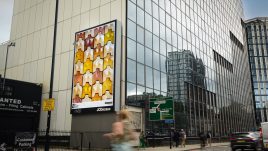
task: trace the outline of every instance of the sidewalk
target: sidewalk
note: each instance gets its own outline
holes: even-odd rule
[[[138,149],[137,150],[141,151],[145,150],[143,151],[184,151],[196,149],[200,149],[200,144],[193,144],[191,145],[185,145],[187,146],[183,148],[181,147],[175,148],[177,147],[172,147],[172,149],[169,148],[169,146],[164,146],[158,147],[152,148],[154,147],[150,147],[143,149],[144,148]],[[228,142],[224,143],[212,143],[212,146],[227,146],[231,144]],[[208,146],[207,148],[209,148]]]

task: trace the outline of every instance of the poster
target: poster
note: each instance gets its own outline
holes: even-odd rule
[[[107,111],[112,111],[114,104],[114,69],[115,51],[116,25],[116,21],[112,21],[107,23],[90,28],[76,33],[75,36],[74,60],[72,94],[72,111],[79,110],[79,112],[88,111],[102,112]]]

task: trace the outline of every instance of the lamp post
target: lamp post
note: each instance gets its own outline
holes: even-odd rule
[[[3,82],[2,89],[2,93],[4,96],[5,88],[5,81],[6,77],[5,79],[6,75],[7,61],[8,57],[9,47],[13,46],[14,48],[15,46],[15,42],[10,42],[7,46],[7,50],[5,64],[4,73]]]

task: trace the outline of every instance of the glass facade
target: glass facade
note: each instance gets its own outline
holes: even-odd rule
[[[247,21],[246,22],[247,40],[248,46],[249,58],[251,70],[251,74],[253,86],[254,97],[256,105],[256,117],[257,123],[263,122],[267,122],[268,120],[268,86],[268,78],[267,74],[268,70],[268,29],[268,18],[255,18]]]
[[[254,127],[254,116],[253,101],[251,95],[251,89],[250,72],[248,64],[248,55],[244,50],[242,42],[243,38],[241,19],[243,15],[242,3],[240,0],[236,0],[231,3],[227,1],[181,0],[127,0],[127,38],[126,36],[127,62],[126,104],[132,106],[141,107],[145,109],[145,113],[148,113],[148,102],[150,98],[159,97],[173,97],[174,103],[175,129],[185,129],[188,136],[198,136],[200,131],[211,131],[214,137],[227,136],[232,131],[243,131],[248,130]],[[148,114],[145,114],[145,126],[146,130],[158,129],[162,130],[171,126],[162,121],[149,121]]]

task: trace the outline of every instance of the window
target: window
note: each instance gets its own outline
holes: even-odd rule
[[[129,59],[127,59],[127,80],[130,82],[136,83],[136,63],[133,61]]]
[[[136,32],[137,34],[136,29],[136,24],[133,22],[129,20],[128,19],[128,22],[127,33],[128,31],[127,35],[128,37],[134,40],[136,40]]]
[[[145,64],[151,67],[152,67],[152,50],[148,48],[146,48],[145,51]]]
[[[128,58],[130,58],[134,60],[136,60],[136,42],[128,38],[127,43],[127,54]]]
[[[144,85],[144,78],[145,80],[144,73],[144,65],[138,63],[137,66],[137,83],[143,85]]]

